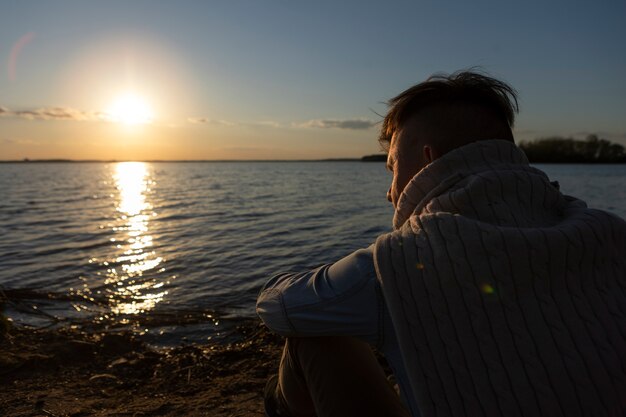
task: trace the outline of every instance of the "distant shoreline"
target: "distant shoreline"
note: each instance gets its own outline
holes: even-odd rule
[[[157,163],[181,163],[232,162],[267,162],[271,163],[278,162],[362,162],[362,159],[358,158],[332,158],[330,159],[297,159],[259,160],[237,159],[225,159],[213,160],[209,159],[205,160],[82,160],[60,159],[48,159],[26,160],[0,160],[0,164],[15,164],[48,163],[109,163],[132,162]]]
[[[366,156],[362,158],[341,158],[319,159],[289,159],[267,160],[226,159],[220,160],[118,160],[82,160],[60,159],[15,160],[0,160],[0,164],[61,164],[66,163],[73,164],[96,163],[115,163],[132,162],[155,163],[248,163],[252,162],[257,163],[280,163],[323,162],[385,162],[386,158]],[[626,163],[626,162],[573,161],[529,161],[533,164],[571,164],[594,165],[602,165],[611,164],[618,165]]]

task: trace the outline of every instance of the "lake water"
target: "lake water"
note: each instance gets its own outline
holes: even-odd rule
[[[17,300],[7,310],[15,320],[38,325],[46,324],[50,316],[87,326],[106,328],[131,327],[148,338],[165,344],[185,338],[191,341],[219,338],[242,318],[253,317],[255,299],[261,285],[276,272],[309,269],[338,259],[373,242],[379,234],[389,231],[393,211],[385,196],[390,178],[382,163],[340,162],[252,162],[148,163],[126,162],[122,163],[56,163],[0,164],[0,288]],[[560,183],[563,192],[586,200],[589,205],[626,217],[626,164],[620,165],[536,165]]]

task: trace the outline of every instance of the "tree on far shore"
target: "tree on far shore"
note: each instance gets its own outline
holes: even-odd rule
[[[554,137],[542,138],[531,141],[523,141],[519,143],[519,147],[524,151],[530,161],[536,163],[553,163],[557,162],[568,163],[622,163],[626,162],[626,154],[624,146],[604,139],[600,139],[597,135],[590,135],[584,140],[577,140],[572,138]]]
[[[555,136],[554,137],[540,138],[529,141],[522,141],[517,144],[526,154],[530,162],[537,163],[626,163],[626,150],[624,146],[604,139],[600,139],[597,135],[589,135],[586,139],[580,140]],[[388,159],[386,154],[365,155],[360,159],[365,162],[384,162]]]

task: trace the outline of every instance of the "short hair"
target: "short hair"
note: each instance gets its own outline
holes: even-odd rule
[[[433,75],[423,82],[409,88],[387,102],[390,108],[383,121],[379,138],[379,142],[383,150],[388,151],[394,132],[401,128],[404,123],[422,109],[436,105],[446,105],[472,107],[489,111],[507,129],[512,140],[511,130],[514,124],[515,115],[519,110],[517,92],[508,84],[474,70],[457,71],[450,75],[441,73]]]

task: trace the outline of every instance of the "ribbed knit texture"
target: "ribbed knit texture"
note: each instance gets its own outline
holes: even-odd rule
[[[419,172],[408,185],[399,200],[394,221],[395,231],[376,240],[375,264],[410,378],[412,390],[423,416],[626,416],[626,222],[614,215],[587,208],[584,202],[562,195],[541,170],[530,167],[524,153],[511,142],[494,140],[473,143],[448,153]]]

